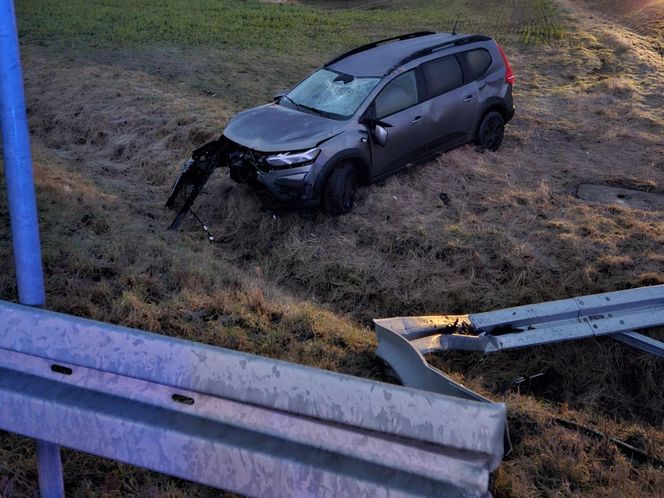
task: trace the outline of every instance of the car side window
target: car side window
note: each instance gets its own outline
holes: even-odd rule
[[[430,98],[440,95],[463,85],[463,75],[461,67],[455,56],[452,55],[424,63],[422,66],[429,95]]]
[[[479,79],[484,75],[492,63],[492,58],[488,51],[484,49],[476,49],[458,54],[464,64],[467,75],[467,81],[473,81]]]
[[[399,111],[415,105],[418,101],[418,88],[416,75],[414,70],[410,70],[394,79],[384,87],[374,101],[376,118],[380,119]]]

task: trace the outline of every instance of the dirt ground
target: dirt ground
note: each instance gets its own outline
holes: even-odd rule
[[[269,52],[256,64],[245,64],[255,54],[247,49],[198,47],[91,48],[73,45],[65,50],[28,41],[22,47],[40,216],[48,308],[69,313],[365,377],[395,382],[376,356],[370,319],[387,316],[472,312],[646,285],[664,284],[664,211],[582,201],[574,195],[579,184],[594,183],[664,194],[664,61],[661,24],[633,27],[642,10],[618,9],[610,2],[558,0],[558,13],[566,35],[543,44],[511,43],[506,48],[516,72],[515,101],[518,110],[499,152],[481,152],[469,144],[363,190],[354,213],[335,219],[317,212],[274,213],[263,210],[260,198],[247,187],[233,184],[225,172],[217,171],[194,207],[217,240],[210,244],[193,218],[177,232],[164,231],[173,215],[162,208],[173,180],[192,149],[217,136],[235,111],[268,100],[273,91],[286,87],[324,60],[316,53],[285,62]],[[493,478],[492,491],[496,497],[577,496],[664,496],[664,468],[631,461],[607,440],[596,440],[555,423],[555,417],[573,420],[627,441],[664,461],[664,362],[607,338],[486,356],[456,353],[430,360],[460,381],[493,399],[507,402],[514,449]],[[67,450],[63,453],[68,496],[226,496],[222,492]],[[0,496],[32,496],[37,484],[32,441],[0,433]],[[0,199],[0,298],[14,300],[16,296],[5,197]],[[516,376],[546,372],[547,384],[531,390],[501,394],[499,386]],[[645,2],[659,13],[664,2]],[[664,330],[649,333],[664,340]]]

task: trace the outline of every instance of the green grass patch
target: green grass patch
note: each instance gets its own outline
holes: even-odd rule
[[[18,0],[17,6],[20,35],[24,40],[40,43],[59,42],[74,42],[101,47],[132,47],[144,45],[227,46],[238,48],[257,48],[295,53],[307,49],[330,52],[378,37],[426,29],[449,31],[459,15],[459,31],[484,33],[507,43],[519,42],[538,43],[562,36],[563,30],[560,15],[551,0],[517,0],[510,2],[495,1],[428,0],[421,2],[393,2],[381,8],[368,9],[359,2],[347,8],[333,8],[324,2],[288,5],[257,1],[213,0],[146,0],[138,3],[128,0],[96,1],[80,0]]]

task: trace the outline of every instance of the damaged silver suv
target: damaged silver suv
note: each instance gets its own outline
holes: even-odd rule
[[[474,140],[482,147],[496,151],[502,142],[505,124],[514,116],[512,90],[514,75],[503,49],[492,39],[486,36],[425,32],[416,32],[358,47],[334,59],[302,81],[289,92],[277,95],[272,103],[238,113],[230,122],[219,139],[198,149],[185,165],[166,205],[179,213],[172,226],[177,226],[215,167],[229,167],[232,180],[266,189],[279,204],[300,206],[321,205],[330,214],[342,214],[352,210],[356,186],[373,182],[398,171],[410,163],[431,157],[437,153]]]

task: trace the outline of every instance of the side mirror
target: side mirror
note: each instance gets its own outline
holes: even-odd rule
[[[377,144],[381,146],[385,146],[388,138],[388,133],[387,129],[380,125],[376,124],[373,130],[373,137]]]
[[[272,96],[274,102],[278,102],[284,96],[289,92],[287,91],[283,90],[285,91],[279,91],[274,94],[273,97]]]

